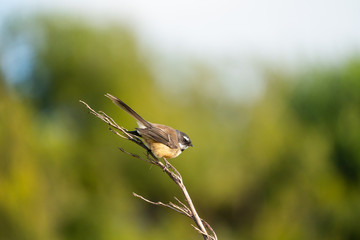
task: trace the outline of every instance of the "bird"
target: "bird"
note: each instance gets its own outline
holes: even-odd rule
[[[189,147],[193,147],[192,143],[189,136],[183,132],[166,125],[148,122],[138,114],[131,108],[121,100],[108,93],[104,95],[135,119],[138,125],[138,128],[135,128],[135,131],[128,131],[128,132],[138,136],[143,139],[145,144],[157,158],[163,158],[166,162],[166,159],[171,159],[175,158],[180,155],[183,151]]]

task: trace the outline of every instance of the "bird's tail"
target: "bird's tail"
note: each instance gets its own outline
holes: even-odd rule
[[[148,122],[139,115],[132,109],[121,100],[115,97],[108,93],[104,95],[112,100],[115,104],[121,108],[129,114],[134,118],[135,118],[140,128],[145,127],[151,127],[151,123]]]

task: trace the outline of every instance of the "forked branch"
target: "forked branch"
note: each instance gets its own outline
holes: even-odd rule
[[[118,148],[123,152],[135,158],[140,159],[144,161],[157,166],[161,168],[179,187],[182,191],[186,200],[187,205],[183,203],[175,197],[176,202],[177,201],[178,205],[174,203],[170,202],[166,204],[161,202],[154,202],[147,199],[135,193],[133,195],[149,203],[154,205],[161,206],[169,208],[186,216],[190,218],[195,222],[196,226],[192,225],[203,237],[206,240],[217,240],[216,234],[209,224],[207,222],[200,218],[196,210],[189,194],[183,182],[182,176],[176,168],[172,166],[169,162],[164,159],[164,162],[161,161],[154,156],[154,155],[142,141],[139,137],[129,132],[124,128],[120,126],[110,117],[101,111],[98,112],[94,110],[85,102],[80,100],[90,111],[94,115],[102,120],[110,126],[110,131],[123,138],[133,142],[141,147],[146,150],[146,154],[144,158],[136,154],[128,152],[122,148]]]

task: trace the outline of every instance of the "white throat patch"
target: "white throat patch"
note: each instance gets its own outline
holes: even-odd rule
[[[183,143],[179,143],[179,145],[182,151],[183,150],[184,150],[188,148],[188,146],[186,145],[181,144]]]

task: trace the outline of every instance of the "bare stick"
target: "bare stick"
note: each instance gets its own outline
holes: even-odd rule
[[[171,202],[167,204],[158,201],[158,202],[151,201],[135,193],[133,193],[134,196],[144,201],[154,205],[166,207],[182,214],[190,218],[195,222],[196,226],[192,225],[196,231],[197,231],[202,235],[205,240],[217,240],[216,234],[209,224],[207,222],[200,218],[197,212],[189,194],[183,182],[182,176],[176,168],[172,166],[169,162],[164,159],[164,163],[155,157],[151,151],[142,141],[139,137],[135,135],[130,133],[124,128],[120,126],[110,117],[102,111],[97,112],[91,108],[88,104],[80,100],[80,102],[86,106],[90,111],[94,115],[102,120],[110,126],[110,131],[122,138],[126,139],[133,142],[141,147],[146,150],[145,158],[136,154],[128,152],[122,148],[119,148],[122,152],[136,158],[157,166],[163,170],[179,187],[182,191],[186,200],[187,205],[183,203],[175,197],[175,200],[181,205],[177,205]],[[208,229],[211,233],[211,236],[207,231]]]

